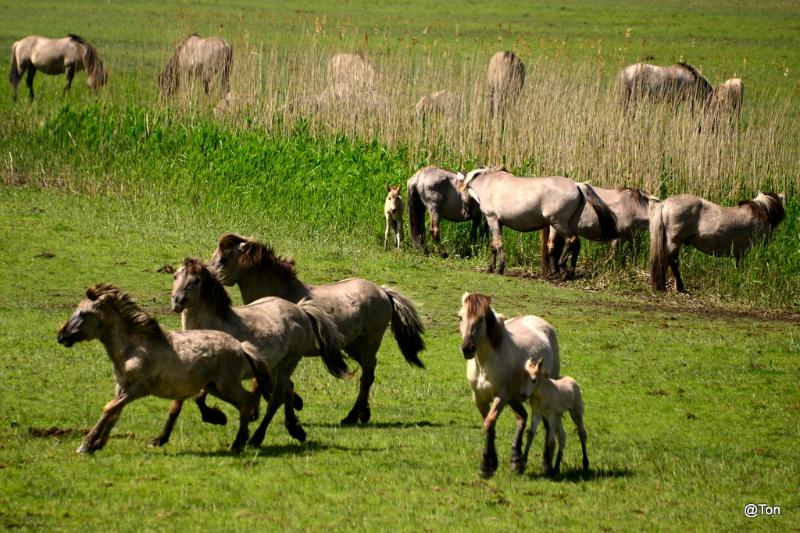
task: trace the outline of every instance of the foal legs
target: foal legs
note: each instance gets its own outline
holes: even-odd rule
[[[578,412],[575,410],[571,410],[570,415],[578,430],[578,434],[581,442],[583,460],[582,464],[584,472],[588,472],[589,468],[589,462],[586,447],[587,435],[583,421],[582,413]]]

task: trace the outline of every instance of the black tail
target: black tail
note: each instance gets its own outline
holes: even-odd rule
[[[409,225],[413,246],[418,249],[424,249],[425,245],[425,232],[424,228],[425,218],[425,207],[419,194],[416,188],[416,182],[414,179],[416,175],[409,180],[407,187],[407,197],[409,220]]]
[[[302,300],[298,305],[307,315],[312,324],[319,353],[329,373],[338,378],[346,378],[352,375],[345,361],[341,351],[342,337],[330,315],[311,300]]]
[[[424,364],[418,357],[419,352],[425,349],[425,343],[421,336],[424,331],[424,327],[418,314],[412,302],[401,294],[393,289],[386,287],[382,287],[392,303],[393,312],[391,322],[392,332],[401,351],[407,362],[424,369]]]
[[[591,186],[583,183],[577,185],[587,201],[594,209],[597,215],[601,230],[601,240],[610,240],[618,237],[618,233],[615,215],[609,208],[606,203],[602,201]]]

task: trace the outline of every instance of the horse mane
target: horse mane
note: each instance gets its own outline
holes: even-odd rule
[[[476,178],[486,173],[495,172],[507,172],[507,168],[503,165],[500,166],[482,167],[471,171],[467,173],[464,179],[460,182],[459,186],[460,190],[464,190],[468,188],[471,182]]]
[[[111,284],[104,283],[97,284],[87,289],[86,294],[87,298],[92,301],[97,301],[101,299],[107,300],[126,323],[139,332],[166,339],[166,335],[156,319],[140,308],[126,292]]]
[[[767,193],[760,193],[766,198],[758,198],[750,200],[743,200],[738,203],[738,206],[748,206],[753,216],[760,219],[768,224],[772,230],[785,218],[785,208],[782,201],[776,193]]]
[[[87,41],[83,38],[75,34],[69,33],[68,37],[72,40],[84,46],[84,50],[83,59],[87,73],[93,77],[98,66],[102,66],[102,62],[100,60],[95,48]]]
[[[189,274],[200,278],[200,287],[202,299],[210,304],[214,310],[216,314],[221,315],[228,311],[232,306],[232,302],[227,292],[223,286],[208,268],[206,264],[202,259],[191,257],[186,257],[183,263],[183,266]]]
[[[637,188],[626,187],[622,187],[617,189],[619,193],[628,195],[631,199],[638,203],[640,207],[644,208],[648,208],[651,197],[641,189]]]
[[[273,248],[256,241],[247,239],[235,234],[228,234],[221,237],[218,244],[219,249],[224,249],[245,244],[241,251],[239,262],[239,267],[244,271],[267,270],[277,275],[283,281],[289,283],[298,282],[297,273],[294,259],[281,257],[275,253]]]
[[[468,317],[483,318],[486,323],[487,334],[491,345],[494,349],[498,349],[502,343],[502,320],[495,313],[491,306],[492,301],[491,297],[480,293],[470,293],[464,296],[464,304],[466,308]]]
[[[713,87],[709,81],[693,66],[685,62],[679,62],[675,64],[683,68],[691,73],[696,81],[701,85],[705,93],[709,94],[713,91]]]

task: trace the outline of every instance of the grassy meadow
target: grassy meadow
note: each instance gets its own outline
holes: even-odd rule
[[[109,85],[94,97],[79,73],[70,94],[62,98],[63,77],[36,76],[36,102],[0,90],[0,390],[0,523],[4,528],[63,530],[247,529],[458,530],[506,531],[526,527],[596,530],[797,528],[800,347],[800,105],[800,10],[794,2],[560,2],[557,7],[519,3],[346,2],[261,3],[245,0],[226,7],[213,2],[0,3],[0,50],[26,34],[80,34],[95,44],[110,70]],[[82,343],[68,350],[55,343],[56,332],[91,283],[118,283],[170,330],[181,326],[168,306],[172,277],[158,270],[194,254],[208,259],[220,234],[232,231],[257,237],[296,259],[302,279],[315,284],[356,276],[396,287],[416,303],[427,327],[424,371],[408,367],[388,331],[381,347],[369,426],[338,427],[355,398],[357,383],[330,379],[317,359],[304,360],[293,378],[306,403],[299,416],[310,438],[303,445],[291,440],[277,415],[263,446],[234,457],[226,452],[236,428],[203,425],[194,406],[187,405],[166,448],[147,446],[165,419],[168,401],[148,398],[127,406],[106,448],[90,458],[73,453],[114,392],[110,364],[100,343]],[[510,276],[486,275],[487,243],[468,244],[466,226],[444,225],[444,246],[456,252],[448,261],[406,250],[384,252],[382,209],[385,182],[402,183],[422,164],[462,169],[501,162],[520,175],[560,174],[604,186],[638,186],[663,197],[688,191],[728,205],[766,189],[788,194],[787,217],[769,244],[756,247],[740,265],[685,250],[681,264],[689,294],[653,294],[647,286],[647,238],[631,243],[624,258],[609,259],[603,245],[584,245],[578,279],[567,283],[539,280],[538,236],[505,233]],[[506,411],[498,424],[499,473],[489,481],[477,477],[484,436],[464,373],[456,315],[464,290],[492,294],[499,313],[540,315],[557,327],[564,373],[575,377],[584,389],[591,472],[580,473],[580,445],[570,420],[562,476],[548,480],[537,473],[543,436],[538,435],[524,476],[507,469],[514,417]],[[713,135],[698,130],[696,116],[656,106],[627,119],[620,114],[613,78],[620,67],[643,59],[663,65],[683,59],[699,67],[713,84],[738,75],[747,87],[739,124]],[[234,45],[233,105],[221,116],[196,86],[170,102],[160,101],[154,81],[174,42],[191,32],[223,35]],[[318,108],[313,99],[325,89],[327,59],[338,51],[361,52],[374,63],[378,78],[377,98],[347,107]],[[503,130],[486,120],[483,76],[491,53],[514,48],[529,68],[525,90]],[[460,95],[455,109],[423,121],[413,113],[420,96],[446,87]],[[781,516],[744,517],[747,502],[781,506]]]

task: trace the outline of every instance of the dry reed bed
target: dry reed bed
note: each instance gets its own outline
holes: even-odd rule
[[[800,166],[800,138],[796,98],[746,80],[745,104],[738,126],[725,124],[713,134],[701,114],[694,114],[688,105],[674,111],[670,105],[644,105],[626,115],[619,104],[614,75],[622,63],[611,65],[596,57],[578,63],[553,57],[525,58],[527,69],[525,89],[505,121],[488,119],[485,79],[488,57],[455,55],[447,49],[422,53],[406,53],[403,49],[366,56],[374,64],[378,79],[374,92],[361,92],[348,99],[320,102],[319,96],[328,86],[327,62],[335,52],[356,49],[343,44],[335,48],[312,38],[303,49],[286,50],[245,42],[235,45],[235,63],[232,81],[233,98],[220,116],[234,127],[269,126],[280,124],[289,131],[298,120],[309,120],[314,132],[343,134],[378,140],[390,146],[407,146],[411,166],[424,162],[456,161],[464,168],[484,164],[504,164],[518,173],[533,175],[563,175],[605,186],[637,186],[662,196],[688,192],[726,203],[753,196],[757,189],[783,191],[793,196],[797,191]],[[458,93],[458,104],[454,109],[420,119],[413,108],[421,96],[446,88]]]

